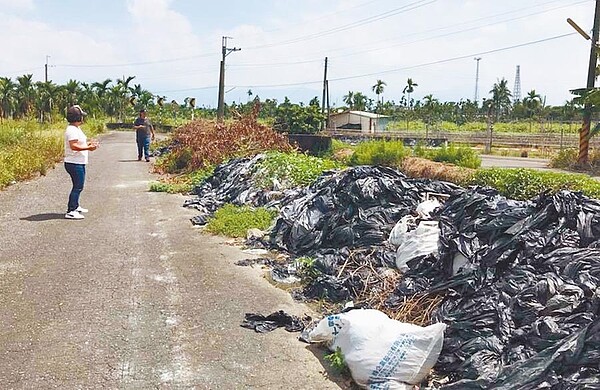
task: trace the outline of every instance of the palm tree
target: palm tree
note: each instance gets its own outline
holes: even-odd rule
[[[502,114],[506,114],[510,109],[512,103],[511,100],[512,95],[510,91],[507,86],[508,81],[504,78],[498,82],[494,84],[492,89],[488,92],[492,94],[492,107],[495,113],[496,120],[497,122]]]
[[[27,74],[22,76],[17,77],[18,84],[16,88],[17,102],[17,112],[19,116],[27,116],[31,111],[33,107],[34,103],[35,94],[34,85],[32,80],[33,74]]]
[[[109,102],[107,96],[109,89],[109,84],[113,81],[110,79],[106,79],[101,82],[96,82],[92,83],[91,87],[95,94],[95,103],[94,105],[108,115],[109,107]]]
[[[59,99],[62,89],[61,87],[55,84],[51,80],[46,82],[40,82],[36,83],[36,92],[37,92],[35,97],[36,107],[39,113],[39,119],[43,122],[47,119],[51,121],[52,116],[51,116],[55,101]]]
[[[353,101],[354,109],[358,110],[359,111],[365,111],[367,107],[367,104],[369,104],[369,99],[365,95],[360,92],[356,92],[353,96]]]
[[[354,92],[350,91],[347,94],[343,96],[343,100],[346,105],[348,105],[348,106],[351,111],[354,107]]]
[[[383,93],[384,89],[384,88],[387,84],[383,81],[378,79],[375,85],[372,86],[372,89],[374,93],[376,93],[377,96],[378,108],[381,108],[382,103],[379,98],[382,93]]]
[[[530,133],[532,129],[532,123],[534,115],[539,111],[542,102],[541,95],[537,94],[535,90],[531,90],[525,98],[523,99],[523,103],[529,115],[530,121]]]
[[[407,80],[407,84],[403,90],[403,93],[406,93],[408,96],[407,104],[412,107],[413,104],[412,103],[410,96],[414,91],[414,87],[418,86],[418,84],[413,81],[412,78],[408,78]]]
[[[16,85],[10,78],[6,77],[0,77],[0,119],[6,119],[12,116],[15,107],[16,97]]]
[[[80,84],[77,80],[70,79],[64,86],[66,101],[66,105],[71,106],[78,103],[78,97],[81,92]]]

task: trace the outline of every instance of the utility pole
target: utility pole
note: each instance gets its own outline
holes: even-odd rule
[[[48,55],[46,55],[45,72],[45,81],[47,84],[48,80],[48,59],[51,57]]]
[[[327,71],[328,59],[329,58],[325,57],[324,76],[323,85],[322,106],[322,114],[326,113],[325,112],[326,103],[327,91]],[[327,124],[322,122],[321,125],[321,131],[323,131]]]
[[[218,122],[222,122],[224,115],[224,98],[225,90],[224,92],[225,80],[225,60],[226,56],[235,51],[240,51],[240,48],[227,48],[227,39],[234,39],[230,37],[222,36],[222,59],[220,63],[219,93],[218,94],[218,105],[217,118]]]
[[[477,63],[476,68],[476,74],[475,87],[474,102],[477,103],[478,99],[478,90],[479,72],[479,62],[481,59],[481,57],[477,57],[473,58],[475,59]]]
[[[592,35],[588,72],[586,90],[590,91],[594,88],[596,75],[597,55],[597,48],[599,36],[600,20],[600,0],[596,0],[595,5],[595,12]],[[588,162],[589,139],[592,111],[592,106],[590,103],[586,103],[584,107],[583,120],[580,136],[578,162],[579,165],[586,165]]]

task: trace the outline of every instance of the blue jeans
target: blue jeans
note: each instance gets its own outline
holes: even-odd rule
[[[84,186],[85,179],[86,165],[84,164],[65,163],[65,168],[71,178],[73,186],[69,196],[67,212],[73,211],[79,207],[79,198]]]
[[[149,159],[149,146],[151,141],[151,137],[137,137],[137,139],[138,159],[142,159],[142,151],[145,158],[145,159]]]

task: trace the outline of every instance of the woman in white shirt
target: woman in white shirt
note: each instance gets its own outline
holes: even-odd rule
[[[88,151],[93,151],[98,147],[98,143],[94,141],[88,142],[86,137],[80,127],[86,114],[79,105],[74,105],[67,110],[67,120],[69,124],[65,132],[64,140],[65,148],[64,165],[71,178],[73,186],[69,196],[67,211],[64,218],[79,220],[84,218],[83,214],[89,210],[82,208],[79,204],[79,198],[84,186],[86,165],[88,161]]]

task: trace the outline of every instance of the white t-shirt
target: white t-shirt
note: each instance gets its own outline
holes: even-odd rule
[[[65,151],[64,162],[70,163],[81,164],[88,164],[88,150],[80,151],[75,151],[71,149],[69,141],[78,140],[77,144],[83,147],[87,145],[87,138],[81,129],[77,126],[69,125],[65,131],[64,144]]]

